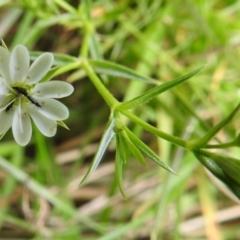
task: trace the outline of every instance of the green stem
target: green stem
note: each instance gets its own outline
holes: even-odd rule
[[[236,143],[235,139],[234,141],[226,143],[220,144],[210,144],[203,147],[204,148],[209,148],[207,149],[214,148],[219,149],[233,147],[237,146]]]
[[[182,139],[166,133],[162,131],[157,129],[141,119],[137,117],[137,116],[126,110],[123,110],[119,108],[119,111],[126,116],[131,120],[137,124],[141,125],[144,129],[174,144],[180,146],[184,148],[187,148],[187,143],[186,141]]]
[[[84,27],[85,33],[83,39],[83,41],[81,47],[80,53],[80,57],[85,58],[88,56],[89,48],[89,40],[91,36],[92,32],[92,28],[89,21],[85,19],[84,23],[85,27],[85,29]]]
[[[115,106],[119,104],[119,103],[114,97],[107,89],[103,84],[102,82],[95,73],[92,68],[89,64],[87,60],[85,58],[81,63],[82,66],[87,73],[90,79],[100,94],[106,102],[110,107],[111,109],[115,107]]]
[[[220,130],[233,119],[234,116],[236,115],[240,108],[240,102],[235,108],[227,117],[212,128],[205,134],[205,136],[198,140],[195,140],[188,142],[188,149],[195,149],[205,147],[205,146],[217,133]]]

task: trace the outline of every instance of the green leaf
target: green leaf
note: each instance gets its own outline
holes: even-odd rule
[[[84,30],[85,34],[83,37],[80,55],[83,57],[87,57],[88,55],[89,50],[91,58],[96,59],[100,59],[102,58],[100,48],[99,50],[98,42],[96,38],[97,34],[96,33],[94,24],[92,19],[91,8],[91,1],[87,0],[83,0],[81,4],[81,10],[79,13],[82,17],[83,20],[84,18],[84,24],[85,28]]]
[[[234,146],[238,146],[239,148],[240,144],[240,134],[238,134],[236,138],[235,138],[233,142],[234,142]]]
[[[101,59],[102,57],[99,50],[98,42],[95,37],[97,35],[94,33],[93,32],[89,38],[89,47],[91,55],[92,58],[97,59]]]
[[[240,160],[235,158],[230,157],[222,154],[218,154],[202,150],[198,150],[201,154],[213,160],[222,170],[227,176],[235,181],[240,187],[240,180],[239,176],[240,172]]]
[[[203,163],[205,167],[207,167],[209,171],[210,171],[217,177],[225,183],[240,200],[240,180],[239,176],[240,170],[240,160],[227,156],[209,152],[208,151],[200,150],[195,150],[194,153],[198,160]]]
[[[89,63],[96,72],[103,74],[125,78],[127,79],[139,81],[151,84],[158,84],[158,81],[155,80],[150,78],[144,77],[140,75],[131,69],[128,68],[119,64],[114,63],[109,61],[101,60],[88,60]]]
[[[81,185],[88,179],[91,174],[98,166],[109,144],[115,134],[113,130],[115,120],[112,118],[111,118],[108,124],[100,142],[100,144],[92,162],[91,165],[88,170],[81,182],[80,185]]]
[[[57,124],[68,130],[70,130],[67,126],[63,121],[57,121]]]
[[[120,108],[125,109],[130,109],[138,106],[147,102],[155,97],[161,93],[162,93],[182,83],[190,78],[200,71],[203,67],[200,67],[194,71],[184,76],[178,78],[170,82],[165,83],[158,86],[149,90],[143,94],[120,105],[119,106]]]
[[[85,16],[83,17],[86,17],[86,19],[91,20],[91,4],[89,0],[83,0],[80,6],[81,6],[82,10],[81,14]]]
[[[55,1],[55,3],[66,11],[74,15],[75,13],[76,15],[76,9],[70,4],[66,2],[68,1],[62,0],[57,0],[59,1]]]
[[[199,151],[195,150],[197,151],[193,151],[194,154],[199,161],[212,173],[221,180],[224,181],[226,180],[226,175],[225,177],[224,173],[220,167],[212,160],[208,158],[207,158],[199,153]]]
[[[59,66],[65,66],[67,64],[73,63],[77,61],[78,61],[80,60],[75,57],[73,57],[69,55],[63,54],[58,54],[54,53],[54,65]],[[30,56],[31,60],[34,60],[39,56],[45,52],[36,51],[32,51],[31,53],[30,51]]]
[[[50,80],[58,69],[59,69],[58,65],[57,67],[54,67],[48,71],[48,73],[42,78],[40,82],[46,82]]]
[[[122,132],[118,134],[121,134],[124,140],[125,140],[128,147],[132,153],[136,158],[139,162],[145,166],[147,166],[147,164],[142,154],[139,150],[138,147],[135,146],[129,138],[125,131]]]
[[[116,135],[118,138],[118,140],[116,148],[117,149],[119,150],[121,157],[123,161],[123,163],[126,163],[130,153],[130,150],[128,144],[120,134],[116,134]]]
[[[117,144],[116,149],[116,153],[115,166],[117,182],[119,187],[119,189],[123,197],[126,198],[126,196],[123,185],[123,164],[126,163],[126,157],[124,149],[122,149],[119,145],[125,140],[121,139],[121,136],[117,134],[116,137],[116,142]]]
[[[240,108],[240,104],[237,105],[237,106],[225,119],[220,122],[215,126],[207,132],[207,133],[204,137],[199,140],[194,140],[190,142],[189,143],[189,149],[200,148],[204,147],[209,141],[211,138],[215,136],[217,132],[221,129],[233,119],[233,118],[239,110]]]
[[[215,160],[215,161],[223,170],[227,176],[236,182],[239,186],[240,188],[240,176],[239,178],[240,170],[240,161],[237,159],[226,156],[221,156],[217,155]]]
[[[8,49],[8,48],[3,39],[1,37],[1,43],[2,47],[4,47],[7,51]]]
[[[152,160],[160,166],[167,170],[168,171],[174,174],[175,174],[174,170],[172,169],[166,164],[162,161],[160,160],[159,156],[155,153],[143,142],[132,132],[126,127],[124,125],[124,130],[125,130],[128,136],[133,143],[135,145],[144,153]]]
[[[119,133],[123,131],[123,125],[124,125],[120,119],[116,118],[115,120],[115,124],[113,129],[115,133]]]

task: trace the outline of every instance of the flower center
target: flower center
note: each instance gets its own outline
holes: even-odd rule
[[[26,85],[22,86],[14,84],[11,87],[12,90],[10,92],[9,99],[11,99],[8,103],[7,107],[5,109],[6,112],[10,111],[13,107],[13,106],[17,104],[17,105],[20,104],[20,100],[23,104],[23,102],[29,102],[36,106],[36,107],[40,108],[42,107],[38,102],[36,99],[29,95],[30,86]]]
[[[42,107],[41,106],[32,96],[29,96],[29,95],[26,88],[14,86],[13,88],[15,92],[16,92],[18,96],[23,96],[27,98],[31,103],[38,107]]]

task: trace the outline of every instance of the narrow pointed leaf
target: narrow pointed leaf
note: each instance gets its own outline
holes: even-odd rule
[[[109,61],[101,60],[88,60],[89,63],[96,72],[103,74],[125,78],[127,79],[139,81],[151,84],[158,84],[158,81],[157,81],[153,79],[142,76],[137,73],[131,69],[126,67],[119,64],[114,63]]]
[[[79,61],[79,59],[66,54],[58,54],[54,53],[54,65],[61,66],[65,66],[67,64],[73,63]],[[32,51],[30,54],[30,56],[31,60],[35,60],[36,58],[42,54],[43,54],[43,52],[37,51]]]
[[[119,145],[120,143],[120,142],[124,141],[121,137],[121,136],[117,134],[116,137],[116,144],[117,142],[116,149],[116,155],[115,164],[116,176],[119,189],[123,197],[126,198],[126,196],[123,185],[123,165],[126,161],[126,159],[124,159],[125,155],[123,151],[122,153],[122,150]]]
[[[98,42],[96,39],[97,34],[96,33],[93,25],[90,26],[91,30],[88,29],[88,34],[86,34],[88,40],[87,42],[89,50],[90,50],[91,58],[96,59],[101,59],[102,57],[99,49]],[[86,18],[89,22],[89,25],[92,20],[91,19],[92,14],[91,13],[91,2],[88,0],[83,0],[81,5],[82,9],[82,13],[85,19]]]
[[[136,158],[139,162],[145,166],[147,166],[147,164],[141,152],[135,144],[133,144],[131,140],[130,140],[128,136],[125,132],[124,132],[119,133],[122,134],[123,139],[125,140],[128,146],[128,147],[132,153]]]
[[[50,72],[49,70],[48,72],[41,80],[41,82],[46,82],[50,80],[54,75],[57,70],[59,69],[58,65],[57,67],[55,67],[51,69],[50,68]]]
[[[98,166],[110,142],[115,134],[113,130],[114,124],[115,119],[110,119],[110,121],[107,126],[106,130],[103,136],[102,137],[100,144],[95,155],[91,165],[88,170],[86,174],[82,180],[80,184],[81,185],[86,181],[91,174]]]
[[[57,121],[57,124],[68,130],[70,130],[66,124],[62,121]]]
[[[194,71],[184,76],[178,78],[170,82],[164,83],[160,85],[149,90],[140,96],[139,96],[120,105],[120,108],[125,109],[130,109],[138,106],[147,102],[155,97],[160,94],[182,83],[190,78],[200,71],[203,67],[200,67]]]
[[[4,41],[2,40],[4,39],[1,39],[1,43],[2,47],[3,47],[8,50],[8,48]]]
[[[128,136],[133,143],[144,153],[152,160],[157,164],[165,169],[170,172],[174,174],[176,174],[173,169],[172,169],[166,164],[162,161],[160,160],[159,156],[155,153],[143,142],[132,132],[126,127],[124,127]]]
[[[130,153],[130,151],[129,147],[127,143],[124,139],[120,134],[117,134],[118,138],[117,148],[119,149],[120,155],[122,159],[124,164],[126,163]]]
[[[95,37],[97,35],[93,33],[92,33],[89,39],[89,45],[91,56],[94,59],[101,59],[102,57],[99,50],[98,42]]]
[[[81,4],[81,6],[83,9],[84,17],[86,17],[86,19],[91,20],[91,2],[90,4],[89,0],[83,0]]]
[[[240,108],[240,104],[238,104],[236,108],[223,120],[207,132],[207,133],[204,137],[199,140],[191,142],[193,143],[193,147],[192,145],[191,148],[198,148],[203,147],[208,143],[210,139],[214,137],[218,131],[224,127],[224,126],[230,122],[239,110]]]
[[[238,134],[234,141],[234,146],[236,146],[240,147],[240,134]]]

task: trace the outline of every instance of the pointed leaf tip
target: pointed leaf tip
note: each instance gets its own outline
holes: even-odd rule
[[[201,67],[185,75],[175,79],[169,82],[164,83],[151,89],[147,91],[141,95],[134,98],[121,104],[121,108],[124,109],[131,109],[148,102],[149,101],[158,95],[184,82],[189,79],[200,71],[203,67]]]
[[[113,130],[115,121],[112,117],[112,119],[110,119],[105,131],[103,135],[96,153],[90,167],[80,183],[80,187],[83,183],[85,183],[88,178],[90,177],[91,173],[95,171],[101,161],[104,154],[108,146],[112,139],[115,134]]]
[[[138,148],[139,149],[145,154],[152,160],[161,167],[170,172],[176,175],[175,171],[170,167],[162,161],[161,160],[157,154],[153,151],[143,142],[131,131],[125,126],[124,125],[124,129],[128,135],[129,138]]]

